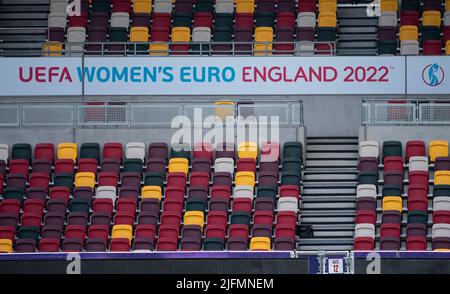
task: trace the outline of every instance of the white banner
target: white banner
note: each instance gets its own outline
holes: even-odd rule
[[[0,90],[0,96],[65,95],[106,95],[285,95],[323,95],[356,94],[360,95],[385,94],[405,94],[405,57],[215,57],[211,58],[205,57],[86,57],[83,64],[81,58],[8,58],[0,59],[2,86]],[[84,92],[82,81],[84,75]]]
[[[82,85],[81,80],[76,74],[76,68],[82,64],[82,58],[77,58],[68,57],[66,58],[0,58],[0,75],[1,81],[0,96],[45,96],[82,95]]]
[[[407,57],[407,94],[450,94],[450,56],[417,56],[415,57]]]

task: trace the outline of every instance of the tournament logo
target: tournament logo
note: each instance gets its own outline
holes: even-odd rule
[[[445,75],[443,68],[436,63],[432,64],[430,64],[425,67],[422,72],[422,78],[425,84],[429,86],[437,86],[441,84],[443,82]]]

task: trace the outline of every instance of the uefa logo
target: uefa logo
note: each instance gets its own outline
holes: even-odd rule
[[[425,84],[429,86],[437,86],[441,84],[443,82],[445,75],[443,68],[436,63],[432,64],[430,64],[425,67],[422,72],[422,78]]]

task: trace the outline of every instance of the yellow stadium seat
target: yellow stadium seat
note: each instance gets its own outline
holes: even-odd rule
[[[254,172],[244,171],[240,172],[237,172],[236,175],[236,186],[250,186],[254,187],[255,183],[255,176]]]
[[[236,13],[252,13],[253,15],[255,7],[254,0],[236,0]]]
[[[434,185],[450,185],[450,171],[442,170],[440,171],[435,171],[434,176]]]
[[[450,40],[448,40],[445,45],[445,52],[448,57],[450,54]]]
[[[161,201],[162,195],[162,190],[160,186],[144,186],[141,191],[141,197],[142,199],[151,198],[157,199],[160,201]]]
[[[132,27],[130,31],[130,41],[133,42],[148,42],[149,40],[149,29],[146,27]]]
[[[273,28],[271,27],[257,27],[255,30],[255,37],[254,54],[257,55],[271,55],[272,51],[273,32]],[[259,44],[258,43],[258,42],[264,42]]]
[[[95,174],[91,172],[78,172],[75,177],[75,187],[89,187],[93,189],[95,186]]]
[[[422,25],[425,26],[431,26],[440,27],[441,25],[441,15],[440,11],[429,10],[423,12],[422,21]]]
[[[318,19],[318,26],[321,27],[336,27],[337,24],[336,13],[332,13],[326,12],[328,13],[320,13]]]
[[[398,5],[397,0],[381,0],[381,4],[380,7],[381,12],[388,12],[392,11],[393,12],[397,12],[398,10]]]
[[[12,253],[12,241],[9,239],[0,239],[0,253]]]
[[[149,53],[150,55],[155,56],[167,56],[168,54],[168,43],[162,42],[160,43],[154,43],[150,44]]]
[[[238,146],[238,157],[241,158],[252,158],[256,160],[257,158],[258,150],[257,143],[255,142],[240,142]]]
[[[250,246],[250,250],[255,251],[270,251],[271,249],[271,247],[270,238],[266,237],[252,237],[251,239]]]
[[[437,252],[450,252],[450,249],[442,248],[437,248],[439,249],[435,249],[432,251]]]
[[[450,0],[446,0],[445,3],[445,9],[446,11],[450,11]]]
[[[186,174],[188,173],[189,167],[188,159],[186,158],[171,158],[169,162],[169,173],[178,172],[182,172]]]
[[[59,145],[58,143],[57,158],[60,159],[71,159],[75,162],[76,162],[77,156],[77,144],[75,143],[60,143]]]
[[[431,141],[429,145],[429,152],[430,162],[434,162],[437,157],[448,157],[448,143],[447,141],[439,140],[434,140],[436,141]]]
[[[234,103],[231,101],[218,101],[214,103],[216,105],[215,110],[215,115],[224,121],[225,121],[227,116],[235,117],[234,116]]]
[[[202,229],[204,225],[204,213],[201,211],[186,211],[184,215],[184,225],[199,225]]]
[[[62,44],[58,43],[50,42],[46,42],[48,43],[44,43],[42,49],[42,55],[46,57],[58,56],[62,56],[63,46]]]
[[[412,40],[417,40],[418,38],[418,27],[416,26],[409,25],[405,25],[400,27],[400,39],[401,41]]]
[[[334,0],[319,0],[319,13],[336,13],[337,9],[337,2]]]
[[[173,27],[172,30],[172,42],[184,42],[182,43],[190,42],[190,28],[188,27]]]
[[[114,225],[112,229],[112,238],[126,238],[130,240],[130,244],[133,236],[133,232],[132,227],[131,225]]]
[[[134,0],[133,9],[134,13],[142,13],[151,14],[152,10],[152,1],[150,0]]]
[[[402,212],[403,205],[402,204],[402,198],[398,196],[384,196],[382,202],[382,207],[383,211],[390,210],[396,210],[400,212]]]

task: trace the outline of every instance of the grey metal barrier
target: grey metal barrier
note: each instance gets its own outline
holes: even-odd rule
[[[243,104],[234,102],[227,104],[215,104],[215,101],[205,101],[199,102],[187,102],[177,103],[173,102],[161,103],[116,103],[91,103],[16,103],[0,105],[0,127],[76,127],[80,128],[97,127],[120,127],[124,128],[135,127],[170,127],[172,119],[182,114],[193,122],[198,121],[193,119],[196,111],[202,116],[196,117],[202,122],[205,117],[210,116],[219,117],[224,120],[227,115],[236,118],[254,115],[258,121],[260,116],[267,116],[269,121],[271,116],[276,116],[280,126],[299,126],[303,124],[303,107],[301,101],[281,101],[277,103],[269,102],[254,102]]]

